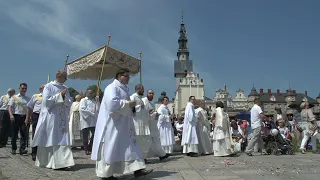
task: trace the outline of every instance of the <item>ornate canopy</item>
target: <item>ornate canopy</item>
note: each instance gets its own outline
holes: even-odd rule
[[[103,58],[106,50],[106,46],[104,46],[90,53],[71,62],[67,63],[67,71],[69,78],[74,79],[92,80],[96,80],[99,78],[104,58]],[[129,70],[130,74],[134,75],[140,72],[140,60],[134,57],[128,55],[111,47],[107,47],[106,62],[104,68],[103,75],[101,80],[110,79],[114,77],[116,73],[119,69],[125,69]]]

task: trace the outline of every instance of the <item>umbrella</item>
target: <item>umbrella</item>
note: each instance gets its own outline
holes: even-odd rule
[[[238,114],[237,113],[236,118],[239,119],[245,120],[249,122],[250,122],[250,118],[251,116],[249,112],[242,112]]]
[[[98,80],[101,73],[102,75],[100,80],[110,79],[113,78],[119,69],[125,69],[129,70],[130,75],[134,75],[140,72],[140,60],[134,57],[128,55],[120,51],[110,47],[106,45],[101,47],[94,51],[86,55],[66,64],[67,73],[69,78],[71,79],[94,80]],[[106,53],[105,64],[104,64],[104,57]],[[102,69],[103,66],[103,70]]]

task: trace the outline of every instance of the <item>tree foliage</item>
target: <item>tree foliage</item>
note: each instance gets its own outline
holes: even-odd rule
[[[79,94],[79,92],[73,88],[71,87],[68,88],[68,90],[71,98],[72,97],[74,101],[75,97],[75,96]]]
[[[90,85],[90,87],[89,85],[87,89],[92,89],[90,90],[94,91],[94,93],[97,93],[98,88],[97,85]],[[101,102],[104,93],[101,89],[100,87],[99,94],[99,98]]]

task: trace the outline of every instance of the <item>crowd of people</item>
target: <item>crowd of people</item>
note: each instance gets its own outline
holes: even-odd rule
[[[274,119],[266,117],[259,105],[260,102],[258,98],[254,100],[254,105],[251,109],[251,115],[250,126],[246,120],[231,120],[225,111],[223,102],[218,101],[213,115],[209,118],[205,102],[200,100],[197,104],[194,96],[190,96],[183,116],[177,117],[168,109],[169,98],[165,96],[160,96],[161,106],[156,109],[153,103],[154,91],[150,89],[144,98],[144,86],[140,84],[136,85],[134,94],[130,95],[127,85],[130,79],[129,72],[121,68],[117,73],[113,82],[106,87],[102,101],[101,102],[92,89],[87,89],[85,97],[77,95],[73,103],[67,88],[64,84],[67,79],[67,73],[62,70],[58,71],[55,80],[45,85],[41,85],[39,89],[40,93],[29,98],[26,94],[28,87],[26,83],[21,83],[19,87],[19,93],[15,95],[15,90],[10,88],[7,95],[1,96],[0,103],[0,147],[6,147],[10,133],[12,154],[16,155],[18,134],[20,131],[20,140],[19,155],[28,154],[27,148],[29,140],[29,128],[32,124],[31,156],[37,166],[60,170],[69,170],[75,165],[73,156],[72,148],[82,147],[87,155],[91,155],[91,159],[96,161],[96,175],[103,179],[117,179],[113,174],[124,174],[133,172],[135,177],[145,176],[153,171],[146,169],[146,164],[151,157],[158,157],[161,162],[171,156],[176,148],[181,147],[182,153],[192,157],[211,154],[222,157],[233,156],[242,151],[251,157],[255,147],[264,153],[265,149],[262,138],[265,133],[262,127],[271,122],[277,124],[275,128],[270,130],[271,134],[278,134],[282,138],[290,141],[294,135],[300,141],[300,149],[302,153],[307,152],[305,148],[310,138],[314,152],[317,152],[316,145],[317,127],[314,115],[307,102],[303,102],[291,118],[281,113],[281,109],[277,109],[277,114]],[[248,126],[252,127],[252,133],[248,134]]]

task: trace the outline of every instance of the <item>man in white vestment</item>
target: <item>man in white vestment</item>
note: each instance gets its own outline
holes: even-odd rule
[[[212,145],[210,139],[210,124],[208,120],[207,111],[203,108],[205,108],[205,102],[202,100],[201,100],[199,105],[201,106],[195,110],[196,115],[197,119],[197,135],[199,143],[198,150],[199,150],[199,154],[203,154],[206,155],[211,154],[212,150]]]
[[[151,146],[152,143],[150,134],[149,121],[149,113],[147,109],[145,107],[144,101],[142,100],[144,92],[144,88],[143,85],[139,84],[135,86],[135,91],[137,92],[130,96],[131,101],[134,101],[136,104],[135,108],[134,106],[133,120],[135,128],[137,141],[141,149],[142,155],[145,160],[148,156],[149,150]]]
[[[69,114],[69,126],[70,140],[71,146],[72,148],[81,147],[84,149],[81,131],[80,124],[80,102],[82,98],[82,96],[80,95],[76,95],[75,97],[75,101],[72,103]]]
[[[215,126],[213,134],[213,146],[214,156],[221,157],[234,155],[233,147],[232,142],[233,144],[232,138],[232,134],[231,130],[230,121],[228,115],[223,111],[224,105],[221,101],[216,102],[215,122]]]
[[[81,100],[80,103],[80,109],[79,107],[80,115],[80,122],[82,134],[83,142],[84,147],[86,155],[90,155],[92,150],[92,145],[94,137],[94,133],[98,115],[100,103],[99,102],[99,97],[96,97],[94,92],[90,89],[88,89],[86,93],[86,97]],[[90,142],[89,144],[89,137],[91,131],[91,135]]]
[[[197,124],[197,120],[194,108],[195,98],[194,96],[190,96],[189,99],[189,101],[185,109],[184,122],[181,145],[183,146],[183,153],[186,154],[188,155],[186,156],[196,157],[198,154],[199,153],[198,148],[198,143],[199,145],[196,128]]]
[[[174,131],[172,127],[171,118],[172,116],[167,106],[169,102],[169,101],[168,97],[164,96],[162,96],[161,99],[162,104],[160,106],[157,110],[157,112],[159,115],[157,124],[160,136],[160,141],[162,148],[165,152],[165,153],[170,155],[171,154],[173,153],[173,146],[175,143],[174,135]]]
[[[104,96],[102,100],[97,121],[94,138],[91,159],[96,161],[96,175],[101,178],[107,180],[116,180],[117,178],[113,176],[115,173],[120,174],[124,174],[134,172],[135,177],[143,176],[152,172],[152,170],[146,170],[145,165],[140,148],[137,142],[136,137],[135,129],[133,121],[133,109],[136,105],[135,101],[130,101],[129,90],[127,86],[129,79],[129,71],[121,68],[117,73],[113,82],[107,86],[104,92]]]
[[[163,160],[169,157],[169,155],[165,153],[161,146],[160,140],[160,136],[159,131],[157,125],[158,115],[156,111],[155,112],[155,107],[153,103],[152,102],[154,95],[154,91],[152,90],[148,90],[147,93],[147,97],[146,97],[142,99],[145,105],[147,112],[149,112],[149,122],[150,134],[152,143],[149,150],[148,157],[159,157],[160,160]]]
[[[46,85],[41,85],[41,86],[39,89],[40,93],[38,94],[34,94],[31,99],[28,103],[27,105],[28,107],[28,111],[29,111],[28,115],[31,116],[32,126],[32,139],[34,136],[37,124],[39,118],[40,110],[41,112],[42,96],[43,90],[45,86]],[[33,146],[31,156],[32,154],[32,160],[34,161],[36,160],[37,148],[38,147],[34,147]],[[28,119],[30,119],[29,117]]]
[[[67,79],[67,74],[64,70],[59,70],[56,75],[56,80],[46,84],[43,92],[42,99],[42,105],[34,137],[31,146],[33,147],[37,147],[37,152],[35,165],[39,167],[44,167],[54,169],[66,170],[70,170],[70,166],[74,166],[74,161],[72,152],[70,146],[69,128],[68,117],[68,111],[70,107],[72,102],[69,94],[68,89],[64,84]]]

